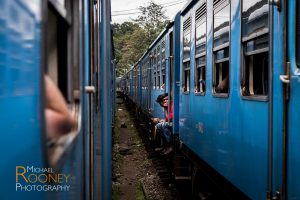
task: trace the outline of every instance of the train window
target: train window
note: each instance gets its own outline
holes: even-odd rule
[[[296,62],[299,68],[300,66],[300,11],[299,13],[300,7],[300,1],[298,1],[300,0],[296,1],[296,12],[297,10],[296,15]]]
[[[184,21],[183,26],[183,60],[182,81],[182,92],[188,94],[190,90],[190,56],[191,38],[191,17],[189,17]]]
[[[166,65],[165,60],[166,62],[165,55],[166,55],[165,52],[165,40],[163,40],[161,46],[161,58],[162,74],[162,85],[166,84],[165,83],[165,69]],[[163,89],[162,87],[161,89]]]
[[[162,85],[166,84],[165,83],[165,69],[163,65],[162,68],[163,66],[162,71]],[[162,88],[161,87],[161,89],[162,89]]]
[[[242,33],[243,55],[243,63],[241,73],[241,93],[243,96],[255,98],[266,97],[268,94],[268,73],[269,59],[268,61],[269,53],[269,43],[268,24],[269,6],[267,0],[258,0],[249,2],[244,0],[242,6]]]
[[[153,52],[152,62],[153,76],[153,89],[156,89],[157,81],[156,66],[156,56],[157,58],[156,52],[156,48]]]
[[[206,56],[206,3],[203,3],[196,11],[195,17],[196,19],[196,41],[195,39],[196,45],[196,49],[195,51],[196,57],[195,78],[194,77],[195,83],[194,82],[195,89],[194,93],[204,95],[205,91],[205,82],[206,78],[205,76]]]
[[[243,0],[242,5],[242,31],[243,41],[268,33],[268,17],[269,9],[268,0],[250,0],[252,1],[247,0]]]
[[[45,45],[47,49],[45,57],[47,60],[47,64],[45,67],[45,71],[52,81],[56,84],[66,100],[70,109],[72,109],[73,116],[76,116],[74,126],[69,134],[60,135],[60,137],[53,138],[49,138],[48,143],[49,163],[54,166],[63,153],[63,149],[67,149],[67,146],[75,139],[79,132],[78,127],[79,117],[81,116],[79,108],[80,94],[79,90],[80,88],[80,69],[81,65],[80,58],[80,50],[79,45],[80,33],[78,24],[81,18],[80,11],[80,6],[78,1],[64,0],[58,1],[48,1],[48,9],[44,16],[47,21],[47,27]]]
[[[190,61],[186,62],[185,61],[183,68],[184,68],[183,73],[183,89],[182,89],[184,93],[189,93],[190,89]]]
[[[195,93],[197,93],[204,94],[205,92],[205,79],[206,81],[205,74],[206,58],[207,57],[204,56],[196,58],[196,65],[195,72],[196,70],[195,77]]]
[[[213,81],[214,79],[214,92],[216,93],[225,94],[229,92],[229,86],[228,88],[229,82],[229,47],[225,47],[227,48],[220,50],[216,52],[215,57],[215,66],[213,74],[214,74]]]
[[[160,45],[158,45],[157,50],[157,64],[156,62],[157,68],[157,82],[156,89],[159,89],[161,84],[160,81],[160,77],[161,63],[161,58],[160,49]]]
[[[67,83],[66,79],[67,75],[67,25],[64,26],[64,22],[58,14],[57,15],[53,9],[48,9],[48,20],[47,25],[48,29],[47,40],[47,50],[48,54],[47,58],[48,62],[48,65],[46,70],[48,74],[54,82],[60,89],[65,98],[68,99]]]
[[[153,82],[154,80],[153,85],[153,89],[157,88],[156,87],[156,82],[157,78],[156,75],[156,71],[154,71],[153,75],[154,77],[154,78]]]
[[[223,96],[227,96],[229,89],[229,45],[230,23],[230,5],[228,0],[214,0],[213,4],[214,10],[214,17],[213,21],[214,25],[213,44],[214,59],[213,72],[213,93]]]
[[[153,60],[153,65],[156,66],[156,61],[157,55],[156,50],[155,48],[153,55],[154,53]]]

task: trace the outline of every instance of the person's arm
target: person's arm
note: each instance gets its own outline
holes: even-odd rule
[[[49,137],[53,137],[69,132],[73,125],[74,124],[74,120],[69,111],[66,103],[61,93],[57,87],[50,78],[46,75],[45,78],[45,86],[46,104],[45,113],[47,129],[47,136]]]
[[[225,79],[222,80],[218,85],[215,90],[215,91],[220,93],[226,91],[228,89],[229,81],[229,76],[226,76]]]

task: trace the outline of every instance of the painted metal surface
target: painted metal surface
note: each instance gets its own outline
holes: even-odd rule
[[[296,48],[298,51],[300,47],[296,45],[296,20],[300,20],[300,19],[296,19],[296,12],[300,12],[296,8],[296,2],[299,3],[299,1],[288,1],[288,59],[291,63],[290,76],[290,97],[288,107],[288,167],[287,182],[288,186],[287,195],[287,199],[300,199],[300,176],[299,172],[300,166],[300,131],[299,127],[300,111],[300,66],[297,66],[296,61],[296,54],[295,56]]]
[[[173,64],[172,81],[173,103],[173,133],[178,135],[179,131],[179,103],[180,83],[180,65],[181,61],[180,56],[180,48],[174,48]],[[180,13],[177,13],[177,14],[174,21],[173,36],[173,43],[173,47],[179,47],[180,45],[180,22],[181,16],[180,18]]]
[[[260,101],[251,101],[242,98],[240,94],[240,65],[241,61],[240,32],[241,17],[240,10],[241,3],[236,0],[231,0],[231,25],[230,68],[230,89],[228,98],[213,97],[212,92],[212,62],[213,58],[212,45],[213,1],[207,1],[207,48],[206,83],[206,92],[205,96],[197,96],[193,94],[194,87],[192,83],[191,86],[190,93],[186,94],[180,93],[180,107],[179,132],[181,140],[200,157],[237,187],[248,196],[253,199],[266,199],[267,172],[268,106],[268,102]],[[194,16],[195,8],[185,14],[192,14],[192,29],[195,30]],[[195,61],[193,52],[191,56],[191,71],[194,72]],[[195,51],[195,42],[192,43],[191,52]],[[194,82],[194,76],[192,72],[190,83]],[[195,33],[192,31],[192,41],[195,39]],[[182,37],[181,39],[181,50],[182,48]]]
[[[100,120],[101,120],[101,145],[102,151],[101,170],[101,197],[94,197],[97,199],[111,199],[111,182],[112,152],[112,141],[111,118],[112,120],[111,111],[111,79],[112,81],[111,73],[111,50],[110,45],[111,40],[110,11],[110,0],[101,0],[101,47],[100,51],[101,53],[100,58],[101,66],[100,73],[101,77],[100,80],[101,84],[100,97],[100,107],[102,116]]]
[[[90,154],[92,144],[91,143],[91,132],[89,124],[91,119],[89,118],[91,110],[90,107],[90,102],[89,98],[90,98],[88,93],[83,93],[82,91],[81,95],[82,103],[81,101],[82,117],[82,123],[81,128],[82,126],[81,134],[83,138],[83,147],[84,153],[83,157],[85,173],[84,182],[84,186],[85,198],[89,199],[93,196],[92,191],[92,186],[90,177],[91,171],[91,163],[92,163]],[[81,0],[82,4],[86,12],[82,12],[83,28],[81,29],[82,35],[80,43],[82,48],[81,53],[82,57],[81,61],[83,66],[81,70],[81,88],[90,85],[91,80],[90,73],[90,61],[89,57],[90,51],[89,39],[90,41],[89,28],[90,30],[89,21],[89,12],[87,12],[90,3],[86,0]]]
[[[273,111],[272,120],[273,121],[272,142],[273,149],[272,154],[272,186],[270,191],[272,192],[272,196],[276,196],[276,191],[282,192],[282,168],[283,136],[283,89],[281,81],[279,79],[279,75],[283,74],[284,68],[284,51],[281,50],[285,48],[284,41],[284,31],[283,26],[284,22],[285,8],[280,13],[276,7],[272,7],[273,17],[272,22],[273,28],[272,32],[273,42],[272,40],[273,48],[272,47],[273,59],[272,57],[273,64],[272,69],[273,67],[273,103],[272,107]]]
[[[0,3],[0,114],[0,132],[2,136],[0,144],[1,152],[0,176],[3,183],[0,188],[1,199],[41,199],[45,197],[45,193],[41,192],[16,192],[16,166],[29,166],[44,167],[45,150],[44,132],[42,128],[44,117],[42,87],[44,79],[42,75],[41,56],[41,17],[42,1],[19,1],[1,0]],[[28,184],[20,178],[19,181],[22,185]]]

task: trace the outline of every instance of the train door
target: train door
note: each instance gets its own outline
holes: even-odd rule
[[[168,71],[168,76],[166,86],[167,84],[166,90],[168,94],[168,100],[169,98],[168,105],[168,113],[170,113],[170,109],[171,107],[170,103],[174,101],[173,100],[174,93],[172,81],[173,73],[173,59],[174,54],[173,47],[173,31],[170,31],[170,32],[167,38],[168,42],[167,41],[168,47],[167,52],[168,52],[167,56],[168,64],[168,68],[167,73]]]
[[[272,8],[272,46],[272,63],[273,71],[272,75],[273,84],[271,90],[274,92],[270,100],[271,104],[270,111],[272,115],[272,142],[270,143],[272,147],[272,161],[269,165],[271,170],[270,171],[268,183],[269,191],[272,191],[271,196],[277,199],[300,199],[300,176],[298,172],[300,165],[300,131],[297,125],[300,117],[300,94],[300,43],[299,39],[300,31],[300,14],[296,12],[300,9],[300,1],[286,1],[282,4],[274,4]]]
[[[152,101],[152,91],[154,87],[155,83],[154,77],[153,74],[153,69],[154,65],[153,67],[154,61],[154,52],[150,52],[149,60],[148,71],[148,84],[149,82],[148,89],[148,112],[151,113],[153,108],[152,103],[153,99]]]
[[[284,115],[286,123],[284,137],[284,142],[286,142],[284,150],[286,154],[286,180],[284,179],[286,186],[286,190],[287,194],[285,199],[300,199],[300,176],[299,172],[300,166],[300,130],[299,126],[300,112],[300,12],[299,14],[300,6],[300,1],[298,0],[296,1],[288,1],[287,10],[288,15],[287,28],[287,43],[286,47],[287,51],[287,61],[285,70],[284,74],[280,75],[280,79],[283,83],[285,90],[286,104],[286,115]]]
[[[147,74],[146,78],[147,92],[147,112],[149,112],[151,107],[151,90],[152,86],[151,75],[151,65],[152,61],[151,52],[149,57],[148,55],[147,58],[147,62],[145,66],[146,70],[145,68]]]
[[[100,169],[101,157],[97,154],[100,150],[101,145],[100,132],[100,124],[99,117],[100,119],[99,106],[99,78],[98,80],[99,74],[100,62],[99,58],[100,52],[100,35],[99,31],[100,21],[100,1],[96,1],[90,5],[91,9],[90,16],[90,52],[89,83],[91,85],[92,93],[89,97],[89,117],[88,115],[89,123],[90,145],[89,153],[90,151],[90,164],[88,167],[90,171],[89,178],[90,176],[90,199],[95,199],[100,196],[100,178],[96,179],[100,173],[101,167]]]
[[[92,39],[94,34],[93,30],[93,26],[95,22],[95,12],[97,4],[93,5],[85,1],[83,5],[85,11],[83,15],[83,21],[91,23],[83,23],[82,44],[83,64],[82,77],[82,83],[85,91],[82,98],[82,121],[83,126],[82,128],[84,140],[84,169],[85,180],[84,184],[85,192],[85,199],[93,199],[93,175],[92,177],[93,169],[93,139],[92,119],[92,100],[95,90],[95,86],[91,82],[91,66],[94,61],[91,52],[93,52],[93,48]]]

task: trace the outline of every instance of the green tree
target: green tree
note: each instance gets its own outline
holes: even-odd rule
[[[133,20],[140,25],[146,32],[148,37],[146,39],[148,40],[148,44],[150,45],[163,29],[169,22],[169,21],[165,15],[165,11],[163,10],[163,6],[160,5],[155,3],[151,0],[147,6],[140,6],[139,9],[141,12],[141,16],[140,14],[136,20]]]
[[[144,53],[150,45],[169,22],[166,17],[162,6],[155,3],[151,0],[147,6],[143,6],[139,7],[141,14],[132,22],[125,22],[121,24],[112,24],[114,43],[116,53],[117,65],[120,68],[117,71],[117,76],[121,75],[138,61],[138,60]]]

